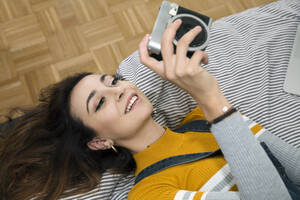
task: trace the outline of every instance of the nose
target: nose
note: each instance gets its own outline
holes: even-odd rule
[[[124,92],[125,88],[124,87],[116,86],[118,87],[113,87],[112,90],[114,91],[112,91],[114,95],[116,101],[120,101],[122,96],[123,96],[125,91]]]

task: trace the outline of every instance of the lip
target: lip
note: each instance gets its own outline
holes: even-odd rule
[[[130,101],[133,96],[137,96],[139,99],[139,96],[135,93],[134,93],[130,95],[128,99],[126,104],[124,113],[126,114],[126,110],[128,105],[129,105]]]

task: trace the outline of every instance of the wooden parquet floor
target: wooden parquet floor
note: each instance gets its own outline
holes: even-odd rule
[[[37,103],[40,89],[50,84],[54,83],[75,72],[88,71],[101,73],[114,74],[120,62],[138,48],[138,44],[144,35],[151,32],[162,0],[0,0],[0,113],[4,113],[9,107],[32,105]],[[247,9],[275,1],[273,0],[173,0],[182,6],[210,16],[215,20]]]

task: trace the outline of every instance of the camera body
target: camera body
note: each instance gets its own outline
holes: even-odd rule
[[[189,46],[187,54],[188,57],[191,57],[194,52],[198,50],[205,50],[208,44],[209,38],[209,29],[212,23],[212,18],[209,17],[188,9],[182,7],[175,3],[171,3],[167,1],[163,1],[162,3],[157,17],[148,43],[148,49],[150,56],[162,61],[161,50],[161,42],[163,34],[169,23],[173,23],[177,19],[181,19],[182,23],[178,30],[177,29],[176,35],[173,41],[174,49],[174,53],[176,53],[176,46],[179,39],[187,32],[193,28],[198,25],[201,26],[202,30],[196,37]]]

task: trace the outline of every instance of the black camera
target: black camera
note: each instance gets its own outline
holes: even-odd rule
[[[181,19],[182,21],[181,25],[177,31],[173,42],[174,48],[174,53],[176,53],[176,46],[179,39],[186,33],[197,25],[201,26],[202,30],[196,37],[189,46],[187,54],[188,57],[191,57],[196,50],[205,50],[208,44],[209,38],[209,29],[211,26],[212,20],[213,19],[209,17],[188,9],[182,7],[175,3],[171,3],[167,1],[163,1],[162,3],[156,20],[149,40],[148,47],[149,55],[159,60],[162,60],[161,51],[161,42],[163,34],[169,23],[173,23],[176,19]]]

